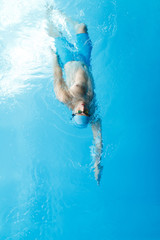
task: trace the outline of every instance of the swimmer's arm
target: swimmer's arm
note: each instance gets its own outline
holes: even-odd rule
[[[59,64],[58,59],[58,57],[55,53],[54,55],[54,65],[53,69],[54,77],[54,91],[57,99],[61,102],[65,104],[66,104],[71,101],[71,97],[69,93],[68,88],[63,78],[63,75],[62,70]]]
[[[95,165],[94,163],[95,171],[95,177],[98,183],[99,184],[101,176],[102,169],[103,167],[101,165],[102,147],[103,149],[102,138],[102,134],[101,119],[98,119],[97,121],[91,124],[93,135],[95,146]]]

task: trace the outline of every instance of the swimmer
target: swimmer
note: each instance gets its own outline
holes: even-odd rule
[[[55,42],[56,51],[52,51],[54,59],[54,64],[53,68],[54,76],[54,90],[56,97],[59,101],[67,106],[72,112],[72,122],[75,127],[80,128],[86,128],[90,124],[92,129],[95,146],[95,160],[94,167],[95,177],[98,184],[100,183],[101,175],[103,167],[101,166],[102,144],[102,140],[101,121],[100,117],[96,116],[97,105],[96,104],[93,79],[91,72],[90,60],[92,48],[92,44],[88,34],[87,26],[83,23],[79,23],[75,21],[73,21],[58,10],[55,10],[51,7],[47,6],[47,19],[48,17],[47,27],[48,35],[53,38],[54,38]],[[53,19],[51,19],[51,15],[55,16],[54,15],[54,11],[59,14],[63,18],[65,18],[66,22],[70,24],[75,32],[76,36],[76,45],[71,44],[55,26],[53,23]]]

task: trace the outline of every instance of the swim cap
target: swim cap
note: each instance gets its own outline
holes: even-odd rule
[[[80,115],[75,115],[72,119],[73,124],[77,127],[80,128],[86,128],[88,126],[89,120],[90,118],[88,116]]]

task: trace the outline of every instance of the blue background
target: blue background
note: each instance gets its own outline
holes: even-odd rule
[[[13,81],[11,91],[7,90],[11,85],[7,85],[7,75],[14,68],[9,58],[11,49],[24,38],[32,38],[32,36],[24,36],[21,31],[26,28],[35,28],[44,16],[44,2],[30,1],[31,8],[26,13],[25,0],[21,4],[21,18],[15,22],[10,22],[7,26],[5,21],[9,16],[2,0],[3,18],[0,22],[0,48],[1,52],[0,63],[2,72],[0,80],[0,175],[0,239],[5,240],[11,239],[50,240],[84,239],[115,240],[160,240],[160,191],[159,187],[160,179],[159,146],[160,130],[159,126],[160,116],[159,106],[160,52],[159,38],[160,34],[160,1],[156,0],[150,1],[125,0],[109,1],[81,0],[76,2],[72,0],[65,2],[61,0],[54,5],[73,18],[86,23],[93,43],[92,66],[96,92],[102,119],[104,150],[102,159],[104,167],[101,185],[97,186],[94,176],[92,154],[93,142],[91,129],[83,130],[76,129],[69,123],[70,113],[68,109],[57,101],[53,92],[52,61],[51,57],[46,58],[45,51],[50,56],[48,47],[42,44],[40,50],[37,45],[38,59],[45,59],[37,63],[38,68],[26,69],[19,75],[20,79],[25,75],[26,79],[23,87],[15,91],[15,82]],[[16,72],[11,72],[14,80]]]

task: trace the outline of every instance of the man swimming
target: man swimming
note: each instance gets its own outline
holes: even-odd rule
[[[70,25],[72,25],[75,31],[76,35],[76,44],[75,46],[69,42],[67,40],[62,34],[61,32],[56,29],[52,22],[51,18],[48,18],[48,33],[55,41],[56,52],[53,52],[54,60],[54,65],[53,69],[54,75],[54,91],[57,99],[68,107],[72,112],[72,123],[78,128],[85,128],[89,124],[91,124],[95,145],[95,162],[94,166],[95,170],[95,177],[99,185],[102,169],[101,163],[102,147],[101,120],[96,114],[97,108],[94,89],[93,78],[91,72],[90,60],[92,48],[92,44],[88,34],[87,26],[85,24],[76,22],[65,16],[65,18]],[[52,8],[48,8],[47,11],[48,16],[54,13]],[[65,80],[63,79],[65,74]]]

